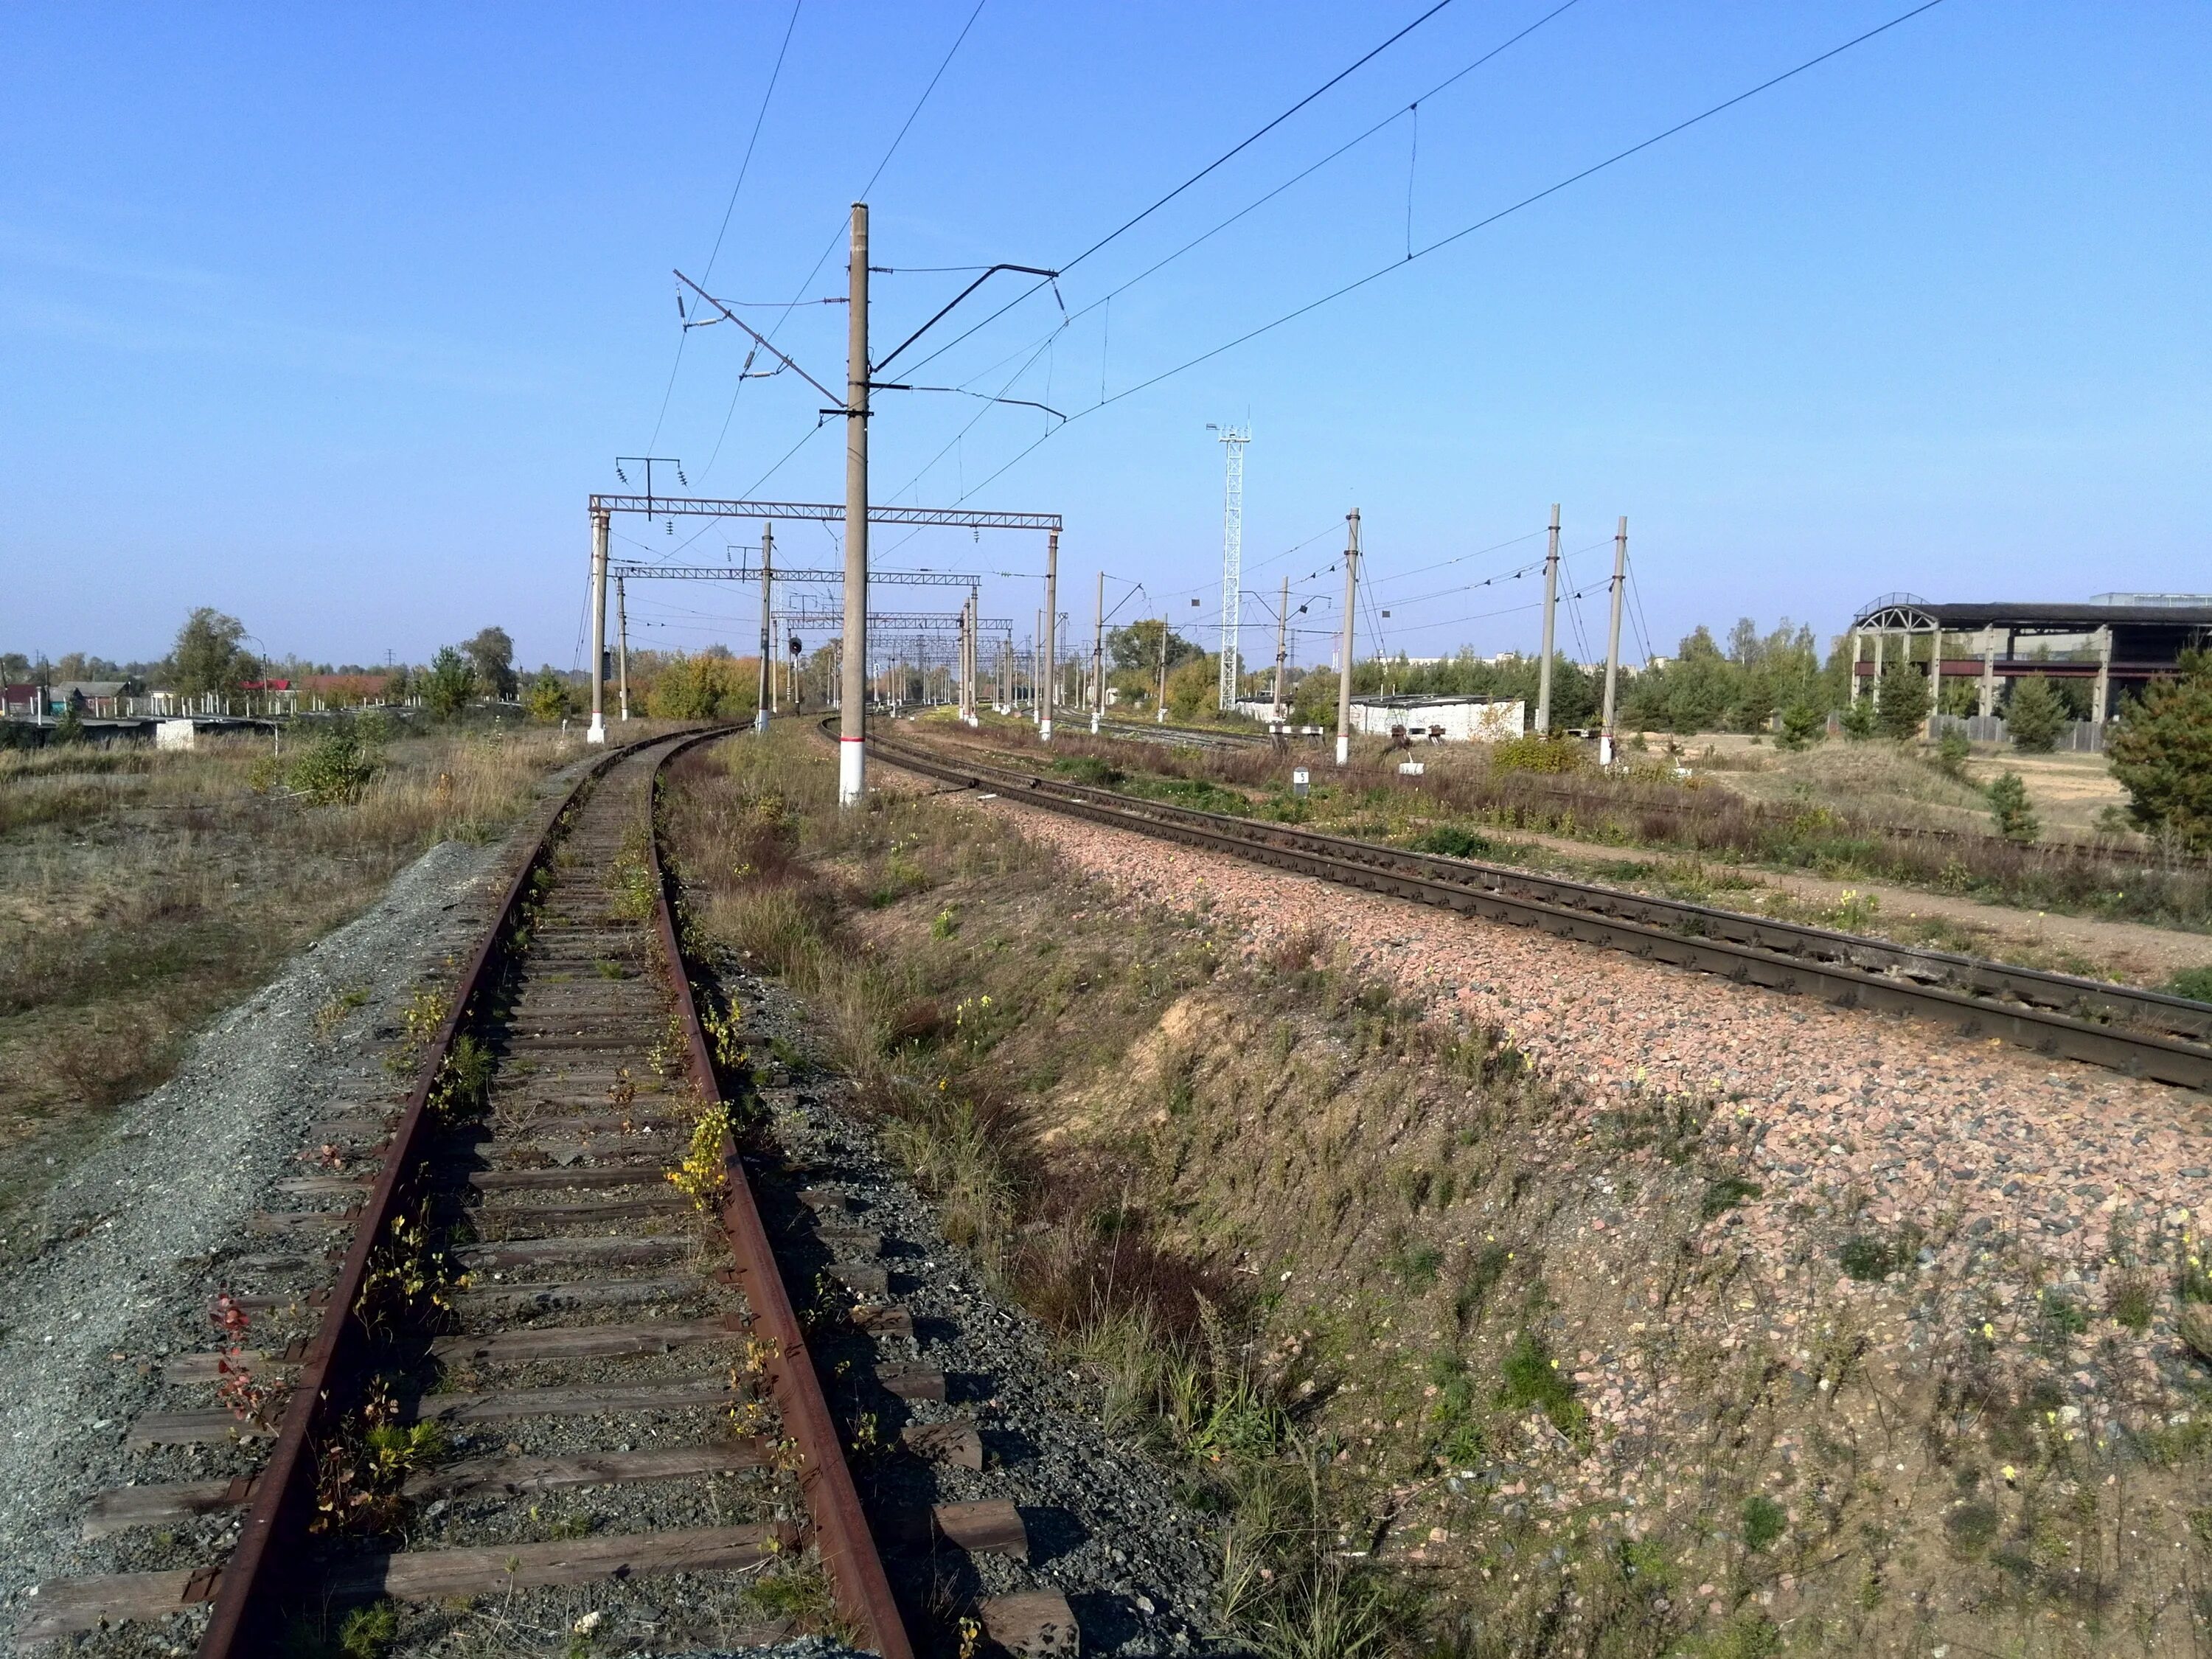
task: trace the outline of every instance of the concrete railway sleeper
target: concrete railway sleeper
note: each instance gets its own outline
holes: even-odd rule
[[[1525,927],[1787,993],[1814,994],[1831,1001],[1943,1021],[1960,1031],[2185,1087],[2212,1090],[2212,1006],[2156,992],[2016,967],[1587,884],[1177,806],[985,764],[905,741],[872,739],[884,761],[950,785],[984,790],[1068,815],[1356,887]]]
[[[225,1297],[226,1348],[173,1358],[161,1378],[172,1408],[144,1414],[130,1435],[148,1478],[97,1496],[84,1517],[86,1536],[112,1540],[222,1513],[242,1517],[227,1559],[41,1584],[15,1633],[26,1648],[207,1607],[204,1656],[279,1651],[301,1628],[329,1638],[349,1617],[382,1620],[392,1652],[439,1639],[479,1596],[562,1632],[580,1589],[594,1598],[585,1626],[727,1645],[774,1640],[809,1622],[890,1659],[915,1652],[806,1339],[813,1296],[787,1290],[739,1152],[745,1079],[738,1054],[716,1052],[690,984],[653,820],[663,764],[713,732],[638,744],[605,756],[550,817],[447,1003],[404,1109],[387,1133],[365,1123],[302,1155],[343,1167],[283,1184],[269,1265],[331,1280],[282,1295]],[[1013,1504],[967,1504],[879,1518],[891,1535],[1019,1557],[1027,1546]],[[978,1627],[1015,1650],[1073,1651],[1066,1601],[1036,1591],[974,1608]],[[833,1194],[801,1214],[841,1285],[882,1291],[881,1236],[848,1222]],[[876,1381],[896,1395],[942,1397],[943,1375],[896,1362],[914,1328],[903,1309],[878,1298],[848,1322],[883,1352]],[[914,1454],[967,1463],[975,1437],[945,1429]],[[183,1460],[197,1449],[227,1462],[218,1479]],[[349,1230],[350,1243],[325,1252],[330,1230]]]

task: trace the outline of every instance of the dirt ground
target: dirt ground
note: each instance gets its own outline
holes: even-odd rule
[[[1835,739],[1794,754],[1745,734],[1702,734],[1677,740],[1683,747],[1682,763],[1717,784],[1760,800],[1810,799],[1861,808],[1887,809],[1903,822],[1928,821],[1943,827],[1987,831],[1990,815],[1978,790],[2004,770],[2021,775],[2046,841],[2089,841],[2098,835],[2098,816],[2107,807],[2124,807],[2128,798],[2100,753],[2024,754],[2004,744],[1975,744],[1966,766],[1971,789],[1943,777],[1916,757],[1902,756],[1887,744],[1852,744]],[[1663,750],[1664,734],[1651,734],[1646,742]],[[1701,763],[1710,753],[1718,763],[1709,769]]]

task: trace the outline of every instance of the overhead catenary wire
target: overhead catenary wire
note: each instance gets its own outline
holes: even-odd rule
[[[1062,275],[1085,262],[1179,197],[1450,5],[1454,0],[1436,0],[1433,4],[1379,44],[1188,177],[1057,268]],[[1031,297],[1047,284],[1040,282],[932,353],[932,358],[951,348]]]
[[[853,199],[865,200],[895,155],[988,3],[988,0],[976,0],[975,5],[866,181]],[[850,215],[845,215],[793,295],[793,308],[786,308],[767,333],[772,341],[817,276],[845,234]],[[718,438],[702,476],[710,473],[725,444],[745,378],[741,374],[733,387]]]
[[[710,278],[752,159],[804,1],[795,1],[717,234],[702,280]],[[673,361],[647,450],[656,448],[680,368],[690,330],[680,331]]]
[[[1298,319],[1407,266],[1456,244],[1884,34],[1944,3],[1944,0],[1922,0],[1920,3],[1844,41],[1492,212],[1415,250],[1410,256],[1395,258],[1268,320],[1073,413],[1065,422],[1030,441],[966,492],[970,495],[1002,476],[1048,441],[1092,414],[1138,394]]]

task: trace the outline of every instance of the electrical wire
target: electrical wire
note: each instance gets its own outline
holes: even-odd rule
[[[864,201],[890,162],[989,0],[976,0],[976,4],[870,176],[854,199]],[[793,307],[812,284],[851,221],[848,210],[794,294]],[[735,385],[720,434],[702,477],[710,473],[724,444],[745,378],[741,374]],[[787,307],[767,332],[771,342],[793,312]]]
[[[971,489],[980,489],[1012,468],[1051,437],[1098,410],[1149,389],[1265,335],[1496,224],[1896,28],[1943,3],[1945,0],[1922,0],[1921,3],[1856,36],[1489,214],[1249,330],[1070,415],[1064,423],[1029,443]]]
[[[746,176],[804,1],[795,0],[728,202],[701,281],[709,279]],[[656,450],[690,330],[681,329],[673,362],[647,451]]]
[[[1375,47],[1135,215],[1057,267],[1060,275],[1065,275],[1163,208],[1449,6],[1453,0],[1437,0],[1436,3]],[[922,360],[926,363],[1004,315],[1050,284],[1042,280],[1024,291]]]

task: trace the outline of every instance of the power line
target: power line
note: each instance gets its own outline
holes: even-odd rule
[[[755,121],[738,174],[702,279],[709,278],[747,173],[804,1],[796,0]],[[678,374],[690,330],[680,331],[677,349],[652,436],[646,447],[650,450],[656,447]]]
[[[1059,267],[1061,275],[1079,265],[1192,187],[1451,4],[1453,0],[1437,0],[1435,3],[1395,33],[1172,189]],[[1040,282],[932,354],[932,359],[1017,307],[1047,284]]]
[[[966,494],[987,486],[1058,432],[1105,407],[1146,390],[1279,328],[1540,203],[1893,29],[1942,3],[1944,0],[1922,0],[1922,3],[1882,23],[1515,202],[1212,348],[1135,384],[1070,416],[1066,422],[1030,443]]]
[[[865,200],[896,153],[988,1],[979,0],[889,146],[854,200]],[[794,304],[812,285],[822,267],[842,238],[851,215],[847,213],[794,294]],[[720,435],[702,476],[709,474],[724,443],[744,380],[741,374],[734,387]],[[768,333],[771,341],[793,313],[787,307]]]

